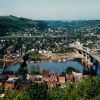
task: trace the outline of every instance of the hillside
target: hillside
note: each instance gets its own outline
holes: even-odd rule
[[[16,35],[17,34],[21,33],[22,34],[26,32],[28,34],[33,34],[34,36],[34,33],[40,33],[39,35],[46,32],[48,35],[48,28],[55,29],[53,30],[62,29],[67,29],[65,30],[65,35],[67,31],[67,33],[75,33],[76,31],[77,35],[79,33],[81,34],[82,32],[86,34],[87,33],[95,33],[100,34],[100,20],[84,20],[68,21],[47,21],[33,20],[20,17],[20,18],[10,15],[11,16],[0,16],[0,36],[2,36],[11,35],[14,31]],[[59,34],[64,33],[64,31],[60,32],[61,33]]]
[[[0,36],[1,36],[7,35],[7,32],[13,32],[22,31],[26,31],[26,30],[31,28],[35,28],[39,30],[43,30],[47,25],[42,21],[34,21],[29,19],[23,18],[19,18],[11,15],[9,16],[0,16]]]

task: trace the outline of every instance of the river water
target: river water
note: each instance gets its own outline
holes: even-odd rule
[[[84,66],[80,63],[77,61],[73,61],[59,62],[50,62],[46,61],[44,62],[28,62],[27,65],[28,70],[29,69],[33,66],[42,68],[40,67],[42,67],[48,70],[49,72],[54,71],[59,75],[59,73],[60,75],[62,71],[64,71],[68,66],[69,68],[69,66],[74,68],[80,71],[80,72],[84,72],[83,71]],[[17,72],[19,67],[21,66],[18,64],[13,66],[8,70],[15,72]]]
[[[28,62],[27,65],[28,70],[33,66],[38,67],[42,68],[40,67],[47,69],[49,72],[54,71],[59,75],[60,73],[61,75],[61,71],[62,72],[68,67],[72,67],[81,72],[82,74],[83,72],[84,67],[80,62],[76,61],[72,61],[60,62],[52,62],[47,61],[43,62]],[[21,65],[17,64],[13,66],[9,69],[8,70],[10,71],[17,72],[20,66]],[[97,74],[100,75],[100,62],[99,65],[98,69]]]

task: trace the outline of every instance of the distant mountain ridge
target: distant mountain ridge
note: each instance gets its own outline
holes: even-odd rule
[[[32,28],[30,29],[34,29],[34,28],[38,30],[42,30],[43,31],[48,29],[48,27],[53,28],[66,28],[71,30],[73,27],[73,29],[78,28],[91,27],[92,29],[92,27],[96,29],[97,28],[99,29],[96,31],[100,32],[100,20],[83,20],[69,21],[71,22],[67,21],[47,21],[37,20],[33,20],[21,17],[20,18],[12,15],[8,15],[10,16],[0,16],[0,36],[10,35],[6,33],[13,32],[17,32],[21,31],[25,32],[26,30]]]
[[[100,20],[74,20],[72,21],[47,21],[49,25],[49,26],[56,27],[65,27],[66,28],[68,26],[72,26],[77,27],[82,26],[80,27],[87,25],[92,25],[96,24],[100,25]]]

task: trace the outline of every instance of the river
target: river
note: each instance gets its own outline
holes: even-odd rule
[[[54,71],[59,75],[60,74],[62,74],[60,73],[66,69],[66,68],[70,66],[76,69],[81,72],[83,72],[83,70],[84,66],[79,62],[77,61],[73,61],[59,62],[53,62],[46,61],[42,62],[28,62],[27,65],[28,70],[33,66],[42,68],[40,67],[42,67],[48,70],[49,72]],[[10,71],[17,72],[20,66],[21,65],[17,64],[13,66],[9,69],[8,70]],[[97,74],[100,75],[100,68],[99,66],[98,69]],[[100,66],[100,62],[99,65]]]
[[[83,71],[84,66],[80,63],[77,61],[73,61],[59,62],[50,62],[46,61],[44,62],[28,62],[27,65],[28,70],[29,69],[33,66],[42,68],[40,67],[42,67],[48,70],[49,72],[54,71],[59,75],[60,74],[62,74],[60,73],[66,69],[66,68],[70,66],[80,71],[80,72],[84,72]],[[21,66],[18,64],[13,66],[8,70],[15,72],[17,72],[19,67]]]

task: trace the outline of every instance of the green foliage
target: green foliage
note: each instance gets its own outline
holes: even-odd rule
[[[47,23],[43,21],[37,21],[36,25],[36,29],[41,30],[41,31],[46,29],[47,27]]]
[[[45,68],[41,68],[37,66],[34,66],[30,67],[30,68],[28,72],[30,74],[35,75],[36,74],[45,75],[49,73]]]
[[[67,67],[65,70],[65,71],[67,74],[71,74],[73,70],[74,71],[76,72],[77,70],[75,68],[71,67]]]
[[[98,77],[90,77],[86,78],[83,78],[80,82],[74,83],[70,83],[65,86],[67,87],[61,88],[57,88],[53,90],[49,91],[49,96],[50,100],[99,100],[100,94],[100,88],[99,90],[100,84],[100,78]]]
[[[11,15],[9,16],[0,16],[0,36],[2,36],[7,35],[6,33],[8,32],[12,32],[13,34],[13,32],[26,31],[26,29],[34,28],[34,27],[39,30],[44,30],[47,26],[47,24],[42,21],[38,21],[36,22],[32,20],[24,18],[19,18]],[[8,36],[9,35],[10,35],[9,33]]]
[[[46,84],[42,84],[41,82],[41,84],[35,83],[33,85],[29,86],[26,90],[26,92],[30,95],[31,99],[29,100],[47,100],[47,89]]]
[[[37,60],[41,57],[43,57],[43,55],[38,53],[34,53],[30,52],[29,54],[29,58],[35,60],[33,59]]]
[[[5,92],[5,95],[4,100],[100,100],[100,88],[99,90],[100,84],[100,78],[98,77],[88,77],[84,78],[80,81],[76,83],[68,83],[63,87],[57,87],[53,89],[49,90],[47,88],[46,84],[38,83],[40,84],[36,83],[35,83],[25,89],[27,90],[23,92],[16,91],[15,89],[15,91],[11,91]]]
[[[27,66],[26,62],[23,62],[18,70],[18,73],[20,73],[24,75],[26,75],[28,72]]]
[[[23,73],[24,74],[28,73],[28,71],[27,67],[20,67],[18,70],[19,73]]]
[[[31,100],[31,99],[28,93],[26,92],[22,92],[18,94],[14,100]]]
[[[49,72],[44,68],[40,68],[40,70],[39,71],[41,75],[47,75]]]
[[[20,84],[22,80],[23,79],[19,78],[15,81],[15,85],[19,84],[19,82]]]
[[[36,74],[40,74],[38,65],[36,68],[36,66],[32,66],[29,70],[29,74],[33,74],[32,75]]]
[[[5,96],[3,100],[31,100],[30,96],[27,94],[29,93],[17,91],[16,90],[14,91],[6,91]]]
[[[13,51],[16,52],[16,50],[22,49],[22,42],[23,42],[21,38],[18,38],[16,41],[16,42],[13,47]]]
[[[70,67],[68,67],[60,74],[65,76],[67,74],[72,74],[72,71],[76,72],[79,71],[74,68],[69,66]]]
[[[4,91],[4,85],[0,85],[0,93],[3,93]]]
[[[67,94],[65,89],[61,88],[55,88],[54,90],[50,90],[48,96],[49,94],[48,99],[49,100],[67,100]]]
[[[7,91],[5,92],[5,96],[3,100],[15,100],[16,96],[20,93],[19,92],[15,90],[16,91]]]

